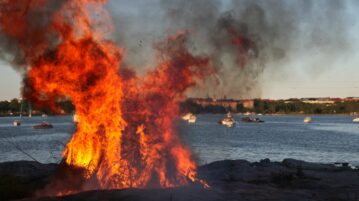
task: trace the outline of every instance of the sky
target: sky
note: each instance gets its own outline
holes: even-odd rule
[[[262,53],[264,65],[256,73],[256,78],[246,76],[247,71],[239,71],[237,77],[226,82],[226,76],[232,72],[231,68],[223,74],[223,85],[220,89],[210,85],[204,91],[201,96],[208,94],[219,97],[224,96],[238,98],[266,98],[275,99],[309,97],[347,97],[352,96],[359,97],[359,6],[355,0],[339,1],[312,1],[320,3],[314,3],[307,8],[302,1],[293,1],[283,4],[282,14],[287,16],[276,16],[274,7],[263,1],[255,1],[263,11],[267,23],[265,31],[277,30],[278,35],[268,38],[269,42],[273,41],[273,45],[268,43],[265,33],[261,32],[262,25],[254,24],[258,21],[248,21],[248,29],[254,33],[259,30],[257,34],[265,40]],[[178,12],[185,12],[189,7],[194,6],[193,14],[210,13],[200,3],[188,6],[182,5],[182,1],[173,0],[166,3],[162,0],[140,0],[136,1],[126,0],[110,0],[108,6],[115,26],[114,39],[118,44],[126,49],[126,54],[130,63],[140,70],[153,62],[153,58],[148,54],[152,52],[152,44],[154,40],[163,36],[168,30],[182,28],[191,23],[194,18],[169,20],[167,14],[178,8]],[[22,76],[12,68],[10,64],[5,62],[0,62],[0,100],[18,98],[20,94]],[[246,16],[238,14],[252,5],[251,1],[242,0],[234,1],[227,0],[220,3],[213,0],[220,8],[216,11],[212,8],[211,12],[218,12],[220,16],[227,11],[231,11],[231,13],[238,22],[243,22],[241,18]],[[268,59],[274,43],[285,51],[285,57],[279,60]],[[240,88],[243,82],[253,84],[255,93],[247,93],[241,89],[236,93],[236,88]],[[143,41],[143,47],[137,48],[138,41]],[[199,49],[205,47],[202,43],[198,42]],[[215,94],[208,88],[213,88],[219,93]],[[224,62],[220,68],[225,68],[228,63]],[[208,20],[208,25],[216,21]],[[203,29],[205,34],[209,30]],[[291,20],[285,21],[289,16]],[[200,25],[192,26],[188,25],[192,28]],[[196,92],[189,96],[195,96]],[[245,79],[256,79],[254,81]],[[222,59],[227,57],[222,55]]]

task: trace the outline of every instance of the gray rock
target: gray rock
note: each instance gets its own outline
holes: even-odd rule
[[[196,184],[176,188],[164,189],[133,189],[109,190],[82,192],[77,194],[60,197],[27,198],[23,201],[53,201],[66,200],[70,201],[119,200],[126,200],[137,201],[145,200],[156,201],[169,200],[182,201],[193,200],[200,201],[204,200],[213,201],[225,201],[230,200],[253,201],[281,200],[300,201],[328,201],[345,200],[352,201],[359,200],[359,171],[355,170],[339,168],[329,164],[310,163],[293,159],[286,159],[281,162],[273,162],[268,159],[253,163],[243,160],[227,160],[215,162],[199,167],[198,175],[210,184],[211,188],[207,190]],[[30,183],[19,183],[32,191],[37,191],[45,186],[44,185],[30,186],[32,180],[36,180],[40,177],[49,178],[55,173],[56,164],[43,164],[21,161],[23,162],[12,162],[0,164],[0,175],[10,175],[15,178],[26,178]],[[0,200],[5,200],[28,197],[30,193],[16,196],[9,196],[0,198]],[[18,185],[17,180],[9,185]]]

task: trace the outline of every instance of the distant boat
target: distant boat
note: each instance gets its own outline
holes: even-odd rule
[[[235,125],[235,121],[232,117],[231,113],[227,113],[227,116],[218,122],[219,124],[224,125],[228,127],[233,127]]]
[[[254,117],[244,117],[240,120],[242,120],[242,122],[251,123],[260,123],[264,122],[264,121],[258,118]]]
[[[78,123],[80,119],[78,115],[76,114],[74,114],[73,117],[73,122]]]
[[[32,109],[30,101],[28,104],[29,106],[29,112],[28,110],[29,114],[29,116],[28,114],[29,118],[32,118]]]
[[[188,123],[196,123],[196,119],[198,118],[194,115],[193,115],[188,119]]]
[[[19,120],[15,120],[13,123],[13,127],[14,125],[16,127],[21,125],[21,122]]]
[[[303,121],[305,123],[311,123],[312,121],[311,117],[305,117]]]
[[[359,122],[359,117],[355,118],[351,121],[355,122]]]
[[[185,114],[187,115],[182,116],[182,118],[183,120],[188,122],[189,123],[195,123],[197,118],[194,114],[190,113]]]
[[[42,114],[43,119],[44,118],[48,116],[47,114]]]
[[[25,100],[23,99],[22,98],[20,108],[20,112],[19,117],[22,118],[24,110],[25,104]],[[32,103],[28,102],[28,117],[31,118],[32,118],[32,109],[31,104]]]
[[[40,124],[34,125],[33,128],[36,129],[48,129],[53,128],[53,125],[47,122],[44,121]]]

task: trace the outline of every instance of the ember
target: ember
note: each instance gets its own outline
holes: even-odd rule
[[[143,77],[138,77],[129,69],[120,67],[124,51],[109,40],[103,30],[111,30],[111,22],[104,8],[105,0],[74,0],[60,1],[47,20],[40,25],[35,25],[25,17],[29,15],[48,15],[50,0],[28,1],[9,0],[1,2],[3,11],[0,17],[2,31],[10,38],[16,41],[23,54],[23,62],[29,66],[27,71],[25,95],[35,103],[49,105],[55,111],[59,111],[55,101],[61,98],[70,98],[75,107],[78,119],[76,132],[68,144],[63,154],[63,166],[67,170],[62,173],[63,180],[57,179],[51,185],[52,192],[60,195],[94,189],[114,189],[134,187],[138,188],[149,187],[172,187],[193,182],[209,187],[205,182],[196,178],[196,164],[189,149],[183,145],[174,128],[174,123],[179,113],[177,102],[183,98],[185,90],[196,84],[196,80],[202,79],[213,72],[208,59],[192,55],[186,48],[187,32],[182,32],[170,37],[164,42],[157,44],[158,66]],[[105,17],[92,16],[93,12]],[[18,26],[13,26],[14,22],[19,22]],[[72,181],[77,185],[68,185]]]

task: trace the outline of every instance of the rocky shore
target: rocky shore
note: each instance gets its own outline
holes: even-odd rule
[[[160,201],[164,200],[175,201],[200,200],[219,201],[228,201],[232,200],[253,201],[285,200],[292,201],[359,201],[359,170],[348,167],[338,167],[333,164],[326,164],[312,163],[291,159],[286,159],[281,162],[271,162],[268,158],[259,162],[250,163],[244,160],[227,160],[214,162],[200,167],[198,171],[200,177],[204,179],[210,184],[211,188],[207,190],[197,185],[191,185],[182,187],[167,189],[130,189],[98,191],[90,191],[62,197],[34,197],[34,193],[45,186],[50,181],[56,170],[58,164],[42,164],[35,162],[23,161],[0,163],[0,200],[10,200],[23,199],[27,201],[54,201],[65,200],[72,201],[119,200],[138,201],[142,200],[151,201]]]

